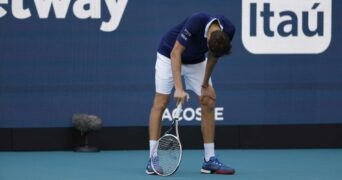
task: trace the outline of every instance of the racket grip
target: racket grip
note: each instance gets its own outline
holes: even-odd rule
[[[177,107],[176,108],[175,115],[175,119],[177,119],[178,120],[182,111],[182,106],[183,104],[182,103],[178,103]]]

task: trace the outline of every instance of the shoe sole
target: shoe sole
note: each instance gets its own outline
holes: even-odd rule
[[[212,174],[213,172],[209,170],[201,169],[200,172],[204,174]]]
[[[200,172],[204,174],[222,174],[231,175],[235,174],[235,171],[223,171],[217,170],[219,171],[211,170],[201,169]]]
[[[153,170],[153,172],[146,170],[145,169],[145,173],[149,175],[156,175],[156,174]]]

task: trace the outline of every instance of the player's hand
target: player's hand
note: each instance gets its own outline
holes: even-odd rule
[[[174,93],[174,97],[176,101],[176,104],[183,103],[189,99],[189,94],[187,93],[182,89],[183,90],[177,89],[176,89]]]
[[[201,104],[205,105],[209,105],[215,103],[216,101],[216,95],[215,91],[212,86],[208,85],[210,86],[203,87],[203,85],[201,91],[201,96],[200,98]]]

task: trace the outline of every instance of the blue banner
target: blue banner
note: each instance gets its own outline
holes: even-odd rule
[[[36,0],[29,1],[16,0],[1,0],[0,5],[0,128],[53,127],[72,127],[71,118],[74,113],[84,113],[97,115],[103,118],[103,126],[147,126],[154,93],[154,69],[157,47],[161,37],[167,30],[195,12],[206,12],[212,14],[223,14],[235,24],[236,32],[233,42],[233,53],[219,61],[213,75],[213,81],[217,94],[216,120],[218,125],[298,124],[321,124],[342,123],[342,51],[342,39],[340,18],[342,14],[338,8],[342,5],[341,1],[323,0],[296,1],[258,0],[227,1],[217,0],[167,0],[163,1],[155,0],[140,1],[126,0]],[[185,106],[181,125],[199,125],[200,113],[197,96],[191,92],[191,99]],[[166,122],[171,119],[174,102],[172,100],[169,107],[165,112],[163,118]]]

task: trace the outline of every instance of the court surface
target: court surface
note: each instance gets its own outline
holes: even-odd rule
[[[0,152],[0,180],[113,180],[120,179],[124,180],[165,179],[220,179],[243,180],[342,180],[342,149],[292,149],[288,150],[217,150],[216,152],[221,160],[225,163],[237,169],[237,175],[205,175],[199,173],[202,162],[203,150],[185,150],[183,154],[183,159],[179,170],[172,177],[167,177],[151,176],[144,174],[147,158],[148,151],[103,151],[99,153],[77,153],[68,151],[54,152]]]

